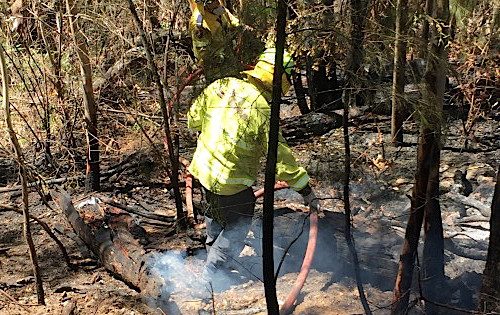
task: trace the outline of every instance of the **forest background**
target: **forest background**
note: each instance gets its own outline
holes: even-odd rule
[[[189,2],[147,1],[134,3],[81,1],[18,1],[0,4],[2,19],[2,48],[10,81],[3,77],[2,129],[10,131],[0,134],[0,179],[5,200],[2,212],[22,208],[26,219],[30,207],[43,218],[53,211],[60,213],[52,200],[53,184],[61,184],[81,201],[97,190],[112,195],[141,193],[140,187],[158,188],[162,195],[156,202],[154,212],[169,218],[170,233],[193,236],[195,214],[183,212],[180,184],[184,184],[183,176],[178,176],[179,157],[190,158],[196,137],[186,129],[184,115],[192,99],[205,85],[203,79],[189,80],[200,71],[193,57],[187,23],[191,14]],[[498,150],[499,3],[495,1],[356,1],[323,0],[287,3],[286,46],[297,62],[293,95],[285,99],[291,109],[285,116],[283,131],[295,144],[314,139],[314,145],[327,135],[343,142],[342,155],[348,163],[330,168],[318,162],[307,165],[321,185],[331,179],[349,188],[350,165],[363,164],[387,173],[396,170],[384,152],[413,146],[415,173],[406,175],[415,184],[411,191],[411,210],[405,234],[408,261],[401,259],[398,276],[404,288],[396,287],[394,301],[411,286],[414,265],[422,223],[425,239],[423,269],[435,278],[444,278],[443,235],[439,203],[428,206],[439,194],[439,179],[443,174],[439,153],[453,134],[455,152],[475,154],[489,152],[487,177],[494,179],[499,165]],[[231,1],[224,4],[265,43],[276,39],[277,3],[265,0]],[[373,144],[381,154],[368,159],[353,142],[353,156],[349,156],[349,136],[359,140],[351,128],[357,119],[374,127],[379,137]],[[34,279],[14,294],[14,302],[27,290],[37,290],[36,302],[42,303],[40,276],[52,264],[47,260],[44,268],[33,267]],[[498,282],[486,278],[483,290],[493,289],[478,306],[484,313],[498,308]],[[437,296],[442,287],[433,283],[418,299],[424,309],[449,301]],[[490,237],[490,251],[487,275],[494,275],[498,269],[498,237]],[[455,175],[453,184],[465,186],[471,175],[466,160]],[[29,220],[25,220],[24,229],[32,261],[36,263],[33,249],[42,246],[39,240],[30,241]],[[67,223],[59,218],[48,224],[48,230],[68,232]],[[72,264],[85,264],[87,258],[74,254],[82,248],[70,249]],[[488,216],[490,233],[498,233],[498,219],[492,212]],[[306,147],[309,155],[326,154],[315,145]],[[438,263],[431,262],[426,270],[424,257],[438,257]],[[6,237],[4,244],[7,249],[16,237]],[[386,308],[398,313],[399,302]],[[344,189],[344,211],[349,209]],[[344,125],[343,134],[333,132]],[[437,298],[427,302],[422,296]],[[495,209],[496,196],[489,208]],[[44,232],[35,227],[35,234]],[[348,223],[353,215],[347,213]]]

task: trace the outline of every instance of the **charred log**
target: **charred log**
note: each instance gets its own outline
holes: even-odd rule
[[[96,227],[94,227],[84,221],[73,205],[70,197],[66,192],[62,191],[59,193],[55,194],[58,204],[76,233],[99,260],[105,269],[132,288],[140,292],[145,296],[160,300],[161,293],[161,287],[163,282],[162,278],[154,275],[154,271],[151,262],[152,253],[147,253],[137,239],[135,239],[129,229],[133,227],[124,215],[116,216],[112,216],[113,219],[108,221],[109,224],[101,224]]]
[[[314,112],[300,116],[281,120],[281,128],[283,136],[290,142],[305,140],[312,136],[319,136],[325,134],[331,130],[342,126],[342,116],[335,113],[325,114]]]

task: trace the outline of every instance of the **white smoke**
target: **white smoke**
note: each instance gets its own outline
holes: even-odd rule
[[[169,314],[181,314],[185,303],[194,302],[200,302],[206,305],[212,303],[216,293],[228,289],[233,285],[238,285],[238,278],[226,270],[219,270],[208,279],[203,273],[204,265],[205,252],[201,251],[197,255],[189,256],[185,252],[177,251],[169,251],[167,252],[153,254],[151,257],[152,273],[163,280],[160,297],[154,301],[150,300],[149,302],[153,308],[159,308],[165,311]]]
[[[206,297],[209,297],[211,292],[210,283],[202,277],[203,265],[203,260],[195,256],[188,257],[185,252],[177,251],[167,251],[169,252],[158,253],[152,256],[153,267],[152,270],[164,280],[164,285],[161,292],[166,296],[170,296],[174,294],[179,294],[193,297],[197,297],[205,293]]]

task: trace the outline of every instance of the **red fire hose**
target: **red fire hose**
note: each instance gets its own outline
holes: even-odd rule
[[[289,314],[306,280],[311,267],[314,256],[316,245],[317,240],[318,224],[318,215],[314,210],[310,214],[310,226],[308,243],[301,269],[292,289],[289,293],[284,303],[280,309],[280,315]]]
[[[314,256],[316,246],[318,229],[318,215],[315,211],[311,211],[310,216],[310,226],[308,242],[301,269],[293,286],[280,310],[280,314],[284,315],[290,312],[306,280],[311,267]],[[186,171],[185,179],[186,181],[186,204],[189,222],[192,226],[196,221],[192,199],[192,188],[193,176]],[[203,71],[200,67],[194,71],[185,79],[172,99],[169,103],[169,108],[171,108],[174,102],[178,100],[186,85],[195,80],[200,76]],[[289,187],[287,183],[283,182],[277,182],[274,187],[275,191]],[[256,198],[263,196],[264,192],[263,188],[253,192]],[[180,157],[180,162],[187,168],[190,162]]]
[[[280,314],[284,315],[289,314],[306,280],[312,264],[314,256],[316,246],[318,229],[318,215],[316,211],[311,211],[310,216],[310,227],[309,234],[308,243],[301,268],[296,280],[284,303],[280,309]],[[283,182],[277,182],[274,187],[275,191],[289,187],[287,183]],[[254,193],[256,198],[263,196],[264,191],[263,187]]]
[[[308,242],[301,269],[293,286],[280,310],[280,314],[284,315],[289,314],[306,280],[312,264],[316,247],[318,228],[318,215],[315,211],[311,211],[310,216],[310,226]],[[186,186],[191,186],[186,188],[186,201],[188,209],[192,208],[192,175],[186,172]],[[283,182],[277,182],[274,187],[275,190],[280,190],[289,187],[287,183]],[[263,196],[264,192],[264,188],[262,188],[254,192],[256,198]],[[181,158],[181,163],[187,168],[190,163],[186,160]]]

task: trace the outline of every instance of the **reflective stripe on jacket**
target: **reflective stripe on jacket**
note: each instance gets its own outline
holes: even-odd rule
[[[189,168],[190,173],[197,178],[203,186],[212,192],[221,195],[231,195],[239,192],[252,185],[257,178],[257,174],[260,168],[260,159],[267,154],[270,111],[270,107],[262,93],[257,87],[246,81],[235,78],[224,78],[216,81],[209,85],[194,101],[188,113],[188,126],[201,132],[198,139],[196,150]],[[276,179],[286,181],[294,190],[299,190],[305,187],[310,179],[304,168],[299,166],[280,132],[279,137]]]

